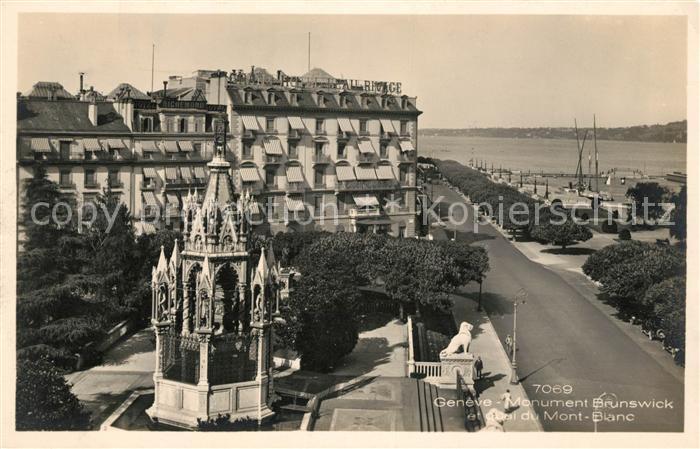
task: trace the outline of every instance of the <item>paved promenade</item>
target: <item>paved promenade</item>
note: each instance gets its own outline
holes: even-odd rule
[[[669,356],[650,353],[640,339],[625,331],[617,318],[603,309],[590,288],[583,288],[570,277],[530,260],[490,225],[479,225],[479,232],[490,238],[476,243],[488,249],[491,268],[483,287],[484,306],[501,341],[513,331],[512,298],[522,288],[528,292],[527,303],[518,308],[518,374],[529,397],[540,402],[535,408],[546,431],[679,431],[683,429],[683,383]],[[627,407],[599,409],[593,408],[593,399],[605,394],[620,400],[649,401],[646,406],[633,409]],[[446,203],[463,202],[461,196],[445,187],[435,185],[435,197],[443,195]],[[464,290],[465,300],[473,301],[477,298],[478,286],[472,285]],[[570,394],[554,393],[551,388],[564,385],[573,387]],[[469,219],[458,231],[471,233],[473,226]],[[594,424],[594,412],[605,417],[605,421]],[[572,407],[565,405],[568,399],[580,401]]]
[[[72,392],[80,399],[91,414],[93,424],[97,428],[133,391],[137,390],[153,388],[153,373],[155,365],[155,350],[152,329],[145,329],[120,342],[105,354],[102,364],[83,371],[72,373],[65,377],[72,386]]]

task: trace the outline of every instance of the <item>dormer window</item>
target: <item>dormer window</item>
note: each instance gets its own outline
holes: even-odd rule
[[[318,94],[318,106],[321,107],[325,107],[326,105],[327,100],[325,96],[322,94]]]
[[[292,92],[290,95],[290,100],[291,104],[295,106],[298,105],[298,101],[299,97],[298,98],[298,93]]]
[[[277,101],[277,97],[275,93],[273,92],[269,92],[268,95],[268,104],[273,105],[275,105]]]
[[[407,109],[408,107],[408,98],[403,97],[401,103],[401,108],[403,109]]]
[[[252,92],[250,91],[245,91],[244,94],[244,102],[247,104],[251,104],[252,102]]]
[[[387,106],[387,97],[382,97],[381,100],[381,106],[382,108],[386,108]]]
[[[364,97],[363,100],[363,106],[367,108],[369,108],[371,103],[371,101],[370,97]]]

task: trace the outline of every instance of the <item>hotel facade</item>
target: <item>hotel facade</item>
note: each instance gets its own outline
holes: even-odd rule
[[[147,94],[128,84],[121,84],[105,96],[81,86],[79,94],[71,95],[59,83],[37,83],[30,92],[18,96],[17,152],[20,182],[32,176],[37,163],[46,166],[49,179],[58,183],[62,192],[73,194],[80,205],[88,203],[107,188],[120,196],[133,215],[137,232],[152,232],[160,228],[180,229],[182,202],[189,193],[203,193],[207,172],[206,164],[213,156],[215,134],[226,134],[226,159],[231,163],[234,182],[241,193],[252,196],[258,206],[253,222],[258,232],[269,233],[303,230],[386,233],[407,238],[416,235],[419,214],[416,173],[418,111],[415,98],[400,94],[400,83],[364,82],[337,79],[317,68],[300,77],[288,77],[279,70],[275,77],[259,67],[246,72],[197,71],[190,77],[169,77],[162,89]]]

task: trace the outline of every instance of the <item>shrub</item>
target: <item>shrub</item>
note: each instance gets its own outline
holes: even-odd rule
[[[628,229],[623,229],[619,231],[618,236],[619,239],[625,241],[631,240],[632,239],[630,230]]]
[[[83,430],[89,427],[89,415],[83,410],[83,406],[71,391],[69,386],[59,371],[46,359],[31,360],[27,359],[19,359],[17,365],[16,420],[16,430]]]

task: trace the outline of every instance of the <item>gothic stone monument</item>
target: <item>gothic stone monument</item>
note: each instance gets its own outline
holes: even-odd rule
[[[202,204],[191,192],[184,201],[184,250],[180,253],[177,243],[168,261],[162,248],[159,261],[152,274],[152,321],[156,335],[155,402],[146,412],[154,420],[185,428],[196,428],[199,422],[228,415],[231,421],[242,418],[262,421],[272,416],[270,405],[272,392],[271,337],[271,322],[278,311],[279,283],[279,269],[271,249],[263,249],[256,268],[252,267],[249,216],[252,202],[249,195],[236,195],[229,172],[230,164],[223,158],[221,144],[209,166],[210,172]]]

